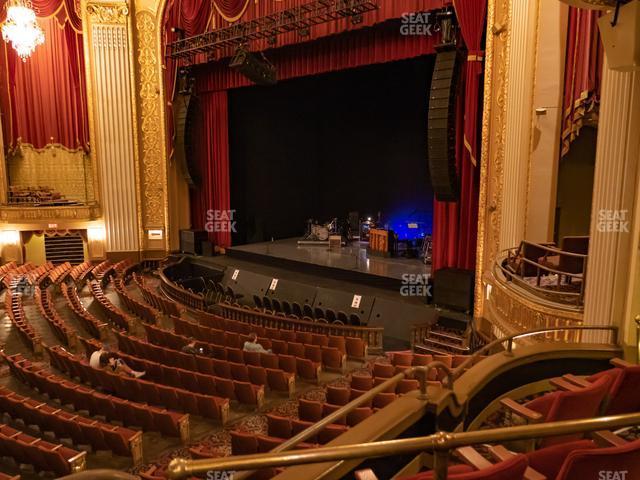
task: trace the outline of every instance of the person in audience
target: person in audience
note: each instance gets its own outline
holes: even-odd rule
[[[244,343],[243,350],[245,351],[265,353],[272,353],[271,350],[266,350],[258,341],[257,333],[253,332],[249,334],[249,340]]]
[[[144,371],[136,371],[132,369],[121,359],[117,355],[113,353],[105,353],[100,358],[100,362],[102,366],[110,369],[114,372],[120,374],[124,374],[130,376],[134,378],[139,378],[145,375],[147,373]]]
[[[180,350],[184,353],[196,355],[201,354],[203,354],[203,349],[201,348],[197,348],[195,339],[191,341],[191,342],[185,345]]]
[[[94,368],[101,368],[101,358],[103,354],[109,354],[109,349],[107,345],[103,344],[101,348],[93,352],[90,356],[89,361],[89,365]]]

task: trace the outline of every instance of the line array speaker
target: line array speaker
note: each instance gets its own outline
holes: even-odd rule
[[[456,170],[455,148],[456,142],[456,95],[458,90],[460,71],[460,56],[459,51],[452,49],[438,52],[436,58],[431,84],[429,100],[428,125],[428,157],[429,167],[433,189],[437,200],[452,202],[459,201],[459,183]]]
[[[198,123],[198,118],[200,114],[198,98],[189,91],[187,92],[180,92],[176,94],[173,104],[174,122],[174,134],[175,138],[174,147],[174,158],[179,166],[183,177],[189,186],[197,186],[200,182],[200,177],[195,164],[195,154],[194,150],[195,140],[194,126]]]

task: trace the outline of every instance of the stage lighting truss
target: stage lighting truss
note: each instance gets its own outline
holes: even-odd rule
[[[232,49],[253,40],[266,39],[270,45],[274,45],[278,35],[296,31],[303,36],[310,35],[310,27],[343,18],[350,18],[352,23],[356,24],[362,22],[364,13],[375,10],[379,8],[379,0],[316,0],[309,3],[260,18],[245,22],[241,22],[203,34],[177,40],[167,46],[167,57],[187,59],[197,54],[208,54],[214,57],[220,57],[219,53],[225,49]]]

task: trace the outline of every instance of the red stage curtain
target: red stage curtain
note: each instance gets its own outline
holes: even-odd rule
[[[207,222],[211,220],[208,216],[208,211],[223,211],[228,212],[230,208],[228,117],[228,100],[226,91],[219,91],[199,96],[200,106],[203,113],[203,120],[196,138],[200,139],[196,147],[196,154],[199,162],[198,166],[201,178],[200,188],[191,191],[191,211],[193,228],[204,229]],[[227,247],[231,245],[231,233],[227,232],[210,232],[210,239],[217,245]]]
[[[597,108],[599,101],[603,54],[603,49],[597,24],[600,12],[592,10],[586,10],[570,7],[567,40],[563,110],[562,156],[568,153],[571,143],[579,134],[585,116]]]
[[[462,35],[468,51],[465,85],[464,140],[465,146],[469,153],[470,161],[476,166],[478,144],[478,124],[477,120],[479,83],[483,71],[482,62],[485,54],[481,49],[486,13],[486,0],[454,0],[454,6],[459,23]]]
[[[0,100],[2,111],[6,113],[2,123],[5,145],[10,149],[16,147],[19,142],[32,145],[36,148],[42,148],[49,144],[59,144],[70,149],[89,149],[88,118],[86,96],[85,71],[81,25],[72,0],[39,0],[32,3],[39,16],[38,22],[45,35],[45,43],[37,47],[25,63],[16,55],[12,47],[5,43],[0,52],[0,62],[5,67],[0,75],[1,91]]]

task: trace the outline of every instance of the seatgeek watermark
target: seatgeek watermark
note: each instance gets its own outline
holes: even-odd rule
[[[630,213],[625,209],[621,210],[609,209],[602,209],[598,211],[597,228],[598,232],[607,233],[630,233],[630,223],[628,215]]]
[[[607,470],[603,470],[598,472],[598,480],[632,480],[631,477],[627,478],[628,470],[620,471]]]
[[[431,12],[414,12],[412,13],[403,13],[401,17],[400,34],[404,36],[432,36],[434,24],[432,20]]]
[[[206,476],[206,480],[233,480],[235,473],[234,471],[207,471]]]
[[[207,210],[206,217],[205,230],[210,233],[226,232],[237,233],[235,216],[237,211],[234,209],[232,210]]]
[[[408,297],[416,296],[419,297],[432,297],[431,288],[429,282],[430,274],[402,274],[402,284],[400,288],[400,295]]]

